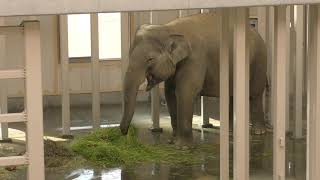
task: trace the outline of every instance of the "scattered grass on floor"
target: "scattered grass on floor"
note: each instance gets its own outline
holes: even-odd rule
[[[127,136],[122,136],[119,128],[100,129],[83,136],[78,137],[69,145],[72,151],[83,156],[84,158],[103,166],[108,167],[132,165],[136,163],[151,162],[159,162],[171,164],[183,163],[192,165],[193,164],[201,163],[203,160],[199,156],[204,153],[198,153],[201,152],[209,152],[212,158],[216,158],[212,155],[216,154],[214,146],[205,145],[205,144],[197,146],[195,149],[188,151],[178,150],[172,145],[165,144],[153,145],[142,143],[137,136],[137,128],[130,127]]]

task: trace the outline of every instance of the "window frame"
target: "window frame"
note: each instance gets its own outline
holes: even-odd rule
[[[122,36],[122,34],[120,38],[121,44],[121,57],[119,58],[100,58],[99,56],[99,62],[102,63],[106,63],[110,62],[111,64],[115,64],[114,63],[122,60],[123,58],[123,52],[122,43],[124,43]],[[69,57],[69,62],[70,64],[81,63],[91,63],[91,56],[83,56],[81,57]],[[57,27],[58,31],[58,35],[57,39],[58,43],[58,54],[59,52],[58,64],[61,64],[61,60],[60,56],[61,52],[60,47],[60,33],[61,35],[60,29],[61,23],[58,17],[58,23],[57,21],[58,26]],[[121,12],[118,13],[120,13],[121,35],[124,31],[125,26],[124,28],[122,25],[125,20],[123,17]],[[98,31],[97,33],[99,33]]]

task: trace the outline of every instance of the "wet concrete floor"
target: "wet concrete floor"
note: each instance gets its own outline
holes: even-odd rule
[[[180,180],[193,179],[204,180],[219,179],[219,153],[215,154],[211,154],[203,153],[201,163],[192,165],[179,164],[171,165],[160,163],[150,163],[129,167],[105,168],[87,165],[80,167],[56,170],[51,168],[46,170],[46,180],[58,180],[62,179],[73,180],[87,180],[92,179],[115,180],[132,180],[136,179],[140,180],[158,180],[175,179]],[[272,168],[273,164],[272,149],[273,144],[272,139],[272,133],[261,136],[251,136],[250,145],[250,179],[257,180],[267,180],[272,179]],[[164,132],[160,134],[156,133],[152,133],[147,129],[151,126],[150,113],[150,106],[146,103],[140,103],[137,107],[133,122],[139,128],[139,136],[142,141],[148,143],[166,143],[171,131],[169,115],[165,107],[161,107],[161,127],[164,128]],[[288,137],[286,147],[286,179],[305,180],[306,159],[305,140],[296,140]],[[61,131],[61,108],[46,108],[44,111],[44,127],[46,135],[55,136],[60,135]],[[199,129],[194,131],[194,140],[198,143],[210,144],[215,148],[219,149],[219,129],[207,131]],[[71,109],[72,126],[89,126],[91,118],[91,107],[78,107]],[[109,105],[107,106],[102,106],[101,112],[102,124],[118,124],[121,116],[121,105]],[[25,130],[24,124],[12,123],[9,128]],[[22,170],[14,179],[26,179],[26,170]],[[79,133],[79,131],[73,131],[73,133]],[[232,151],[230,155],[232,158]],[[232,147],[232,143],[229,145]]]

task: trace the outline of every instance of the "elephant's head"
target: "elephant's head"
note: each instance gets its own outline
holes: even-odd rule
[[[135,110],[136,98],[140,86],[146,78],[148,83],[146,90],[148,91],[160,82],[164,81],[175,74],[177,64],[188,57],[190,53],[190,46],[184,36],[180,34],[173,33],[164,25],[143,25],[137,32],[129,53],[129,63],[127,71],[124,78],[123,90],[124,92],[124,108],[122,120],[120,126],[121,132],[126,135]]]

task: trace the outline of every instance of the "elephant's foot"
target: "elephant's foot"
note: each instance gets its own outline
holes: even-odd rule
[[[182,150],[187,151],[185,150],[190,150],[194,148],[193,139],[194,138],[177,138],[176,143],[175,141],[175,145],[176,149]]]
[[[251,133],[254,135],[263,135],[267,132],[267,128],[264,123],[256,123],[252,125],[251,129]]]

